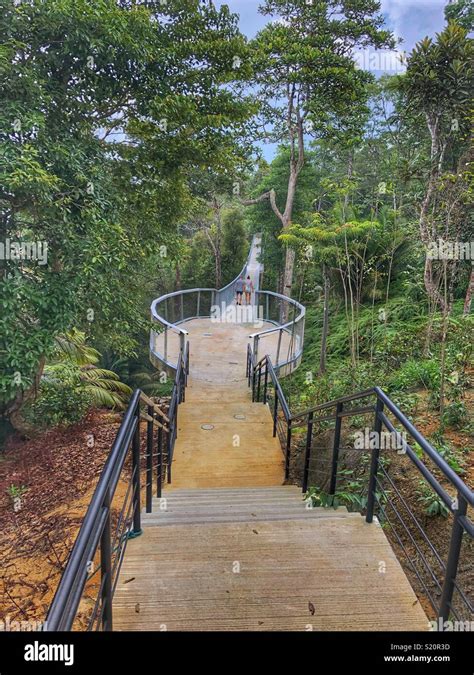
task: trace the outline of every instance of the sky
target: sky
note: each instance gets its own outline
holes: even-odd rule
[[[432,36],[441,29],[444,23],[444,7],[448,0],[382,0],[382,12],[386,18],[387,25],[397,37],[404,38],[403,49],[410,51],[417,41],[426,35]],[[217,5],[227,4],[232,11],[240,15],[240,27],[243,33],[252,38],[258,30],[262,28],[269,19],[258,13],[259,0],[216,0]]]
[[[401,43],[397,50],[410,52],[418,41],[427,36],[433,36],[442,30],[445,24],[444,17],[444,8],[449,0],[381,0],[381,12],[385,18],[387,28],[391,30],[397,40],[401,39]],[[240,16],[240,29],[247,37],[252,38],[271,18],[258,13],[259,0],[215,0],[216,6],[227,4],[232,11]],[[356,53],[355,59],[359,66],[368,70],[372,70],[376,76],[382,72],[397,72],[402,66],[396,54],[385,53],[385,55],[370,53]],[[270,143],[262,146],[262,151],[266,161],[271,161],[275,154],[277,147]]]

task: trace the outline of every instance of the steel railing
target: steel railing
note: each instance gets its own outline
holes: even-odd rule
[[[301,482],[302,492],[308,495],[312,490],[323,499],[322,505],[335,505],[338,501],[364,514],[367,523],[372,523],[376,514],[386,531],[387,535],[406,562],[406,568],[412,581],[429,600],[434,613],[441,620],[440,625],[452,618],[459,621],[473,621],[473,601],[466,589],[471,586],[472,555],[474,527],[470,511],[474,506],[474,494],[447,462],[390,398],[378,387],[334,400],[301,412],[291,413],[270,356],[265,356],[258,361],[249,345],[247,353],[247,375],[253,401],[269,404],[273,415],[273,435],[279,437],[285,457],[285,475]],[[445,515],[444,542],[440,553],[439,534],[435,543],[420,509],[420,499],[408,499],[402,492],[398,472],[407,473],[408,466],[400,466],[393,461],[394,444],[401,461],[406,462],[414,468],[424,490]],[[352,435],[354,424],[358,429],[368,414],[371,420],[362,434],[372,440],[361,448],[348,440],[347,431]],[[343,420],[351,422],[344,435]],[[387,435],[391,442],[387,449],[384,440]]]
[[[260,349],[266,353],[273,350],[275,367],[280,377],[292,372],[300,363],[303,351],[305,311],[304,306],[287,296],[260,289],[260,279],[263,269],[259,259],[261,244],[261,234],[253,237],[248,258],[239,275],[225,287],[219,290],[211,288],[198,288],[178,291],[164,295],[153,301],[151,308],[151,318],[156,327],[150,332],[150,359],[154,365],[174,374],[177,366],[177,356],[185,349],[189,334],[184,325],[195,319],[210,318],[213,308],[231,307],[235,300],[235,285],[238,278],[249,275],[254,285],[253,319],[273,324],[274,328],[258,331],[249,336],[253,343],[254,352],[258,355]]]
[[[164,480],[171,482],[171,468],[177,429],[179,404],[184,401],[189,367],[189,348],[180,354],[169,408],[166,414],[139,389],[133,393],[111,450],[99,479],[49,610],[43,631],[65,631],[78,629],[111,631],[113,627],[113,598],[128,540],[141,534],[141,520],[142,498],[148,514],[152,511],[154,493],[160,499]],[[146,437],[142,443],[141,421],[146,421]],[[142,453],[142,445],[147,449]]]

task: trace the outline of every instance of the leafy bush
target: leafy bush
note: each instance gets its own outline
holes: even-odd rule
[[[404,363],[391,379],[390,384],[395,390],[405,391],[419,387],[423,387],[431,391],[435,391],[439,389],[440,383],[440,373],[439,364],[434,360],[425,360],[419,361],[411,359]]]
[[[422,503],[424,510],[427,515],[432,517],[437,516],[447,517],[449,514],[449,510],[442,499],[434,492],[432,488],[423,481],[419,481],[419,487],[417,491],[418,495],[418,501]]]
[[[80,376],[80,371],[77,367],[63,364],[60,369],[56,366],[53,373],[46,368],[40,386],[38,396],[25,412],[25,419],[40,428],[68,425],[75,423],[81,420],[92,405],[92,398],[89,392],[83,388]]]
[[[468,420],[468,412],[465,404],[460,401],[452,402],[447,405],[442,416],[442,425],[459,429],[464,427]]]

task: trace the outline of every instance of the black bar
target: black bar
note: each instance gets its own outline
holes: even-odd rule
[[[260,402],[261,383],[262,369],[262,364],[259,368],[258,373],[258,377],[257,396],[257,402]]]
[[[275,401],[273,415],[273,437],[276,437],[277,424],[278,408],[278,395],[276,389],[275,392]]]
[[[309,468],[311,453],[312,442],[313,420],[313,415],[312,411],[309,415],[307,431],[306,448],[302,489],[302,493],[306,493],[308,486]]]
[[[268,377],[268,364],[267,362],[265,369],[264,386],[264,391],[263,402],[265,405],[267,401],[267,397]]]
[[[171,470],[171,465],[172,461],[171,456],[172,441],[171,439],[173,432],[172,424],[172,420],[170,418],[170,423],[167,435],[167,483],[170,484],[172,479]]]
[[[336,419],[335,424],[333,448],[332,461],[331,478],[329,492],[330,495],[334,495],[336,490],[337,480],[337,475],[339,455],[339,448],[340,444],[342,423],[341,414],[343,410],[343,402],[341,401],[336,404]]]
[[[132,397],[115,440],[110,454],[107,460],[78,534],[49,611],[46,620],[46,631],[69,630],[71,622],[65,622],[65,612],[69,609],[71,614],[75,614],[80,597],[79,593],[76,604],[71,598],[77,578],[81,576],[85,582],[85,576],[82,567],[84,553],[94,535],[94,529],[100,517],[100,512],[102,508],[111,482],[117,470],[117,466],[121,466],[128,450],[128,439],[130,432],[137,423],[136,410],[140,397],[140,390],[136,389]]]
[[[152,499],[153,477],[153,432],[154,406],[149,405],[147,409],[149,415],[152,419],[147,421],[147,446],[146,469],[146,513],[152,513]]]
[[[285,479],[288,480],[289,476],[290,463],[291,443],[291,430],[292,432],[291,423],[291,418],[287,423],[287,435],[286,444],[285,467]]]
[[[445,576],[440,604],[439,615],[444,621],[448,621],[451,609],[451,605],[455,584],[458,567],[463,535],[463,528],[459,518],[466,516],[467,510],[467,502],[462,495],[458,491],[458,510],[455,512]]]
[[[134,494],[133,497],[134,502],[133,525],[133,534],[136,536],[141,533],[141,517],[140,484],[140,432],[139,403],[136,408],[137,420],[137,425],[132,444],[132,461],[133,483]]]
[[[163,471],[163,428],[160,426],[158,430],[158,438],[157,442],[158,454],[157,479],[157,497],[161,498],[162,491]]]
[[[376,487],[380,449],[380,439],[382,427],[382,415],[384,407],[383,401],[379,398],[377,398],[374,426],[374,430],[377,435],[376,447],[372,449],[371,464],[369,480],[367,509],[366,520],[367,523],[372,523],[373,519],[376,493]]]
[[[101,579],[103,580],[101,596],[102,610],[102,631],[113,631],[113,618],[112,601],[113,597],[112,588],[111,540],[110,511],[110,494],[107,495],[104,505],[108,512],[101,538],[100,549],[101,573]]]
[[[428,442],[424,437],[391,400],[380,388],[376,387],[375,391],[377,395],[408,432],[443,473],[447,479],[451,482],[458,492],[460,492],[471,506],[474,506],[474,494],[462,480],[458,475],[432,446]]]

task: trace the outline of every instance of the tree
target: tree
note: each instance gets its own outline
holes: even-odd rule
[[[313,3],[305,3],[298,0],[266,0],[260,10],[263,14],[278,18],[260,31],[253,42],[255,75],[254,82],[258,90],[258,98],[262,103],[261,120],[264,128],[263,137],[289,145],[289,173],[285,202],[273,187],[255,199],[246,201],[247,205],[267,199],[284,232],[291,225],[293,214],[294,202],[299,178],[305,162],[305,136],[324,136],[341,134],[353,139],[360,131],[361,114],[366,98],[366,85],[371,79],[368,73],[357,69],[353,56],[355,47],[381,47],[393,44],[390,33],[381,29],[384,20],[377,13],[381,4],[373,0],[319,0]],[[293,248],[287,247],[283,280],[283,293],[291,295],[295,254]]]
[[[453,21],[469,31],[472,31],[474,27],[474,5],[473,0],[448,0],[448,3],[445,8],[445,15],[446,21]]]
[[[455,23],[450,23],[443,32],[436,36],[436,41],[426,38],[418,43],[408,59],[406,74],[400,79],[400,88],[405,98],[408,113],[413,116],[415,125],[423,118],[429,132],[430,143],[429,168],[425,192],[419,215],[419,228],[421,240],[427,250],[441,236],[436,224],[436,209],[439,202],[437,195],[444,170],[450,169],[457,174],[463,169],[459,165],[460,160],[471,140],[471,119],[472,91],[474,83],[473,53],[473,41],[467,36],[467,31]],[[432,257],[426,255],[424,278],[426,291],[433,305],[446,310],[446,303],[439,289],[439,282]],[[446,222],[441,229],[446,234]]]
[[[237,144],[249,112],[248,103],[232,92],[232,80],[245,76],[246,66],[235,68],[234,57],[245,52],[245,41],[239,32],[234,14],[194,0],[178,0],[174,2],[118,3],[114,0],[52,0],[14,5],[8,0],[0,0],[0,83],[3,101],[0,116],[0,242],[40,242],[49,253],[44,265],[32,257],[0,259],[0,417],[8,418],[34,396],[56,337],[77,325],[121,354],[133,354],[138,331],[146,326],[142,302],[161,256],[172,257],[178,247],[177,225],[193,204],[190,170],[230,172],[244,154]]]

